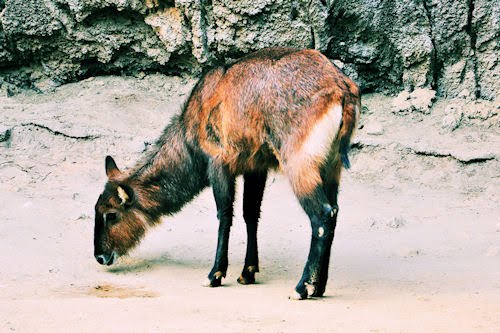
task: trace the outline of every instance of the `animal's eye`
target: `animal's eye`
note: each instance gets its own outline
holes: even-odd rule
[[[106,223],[115,223],[117,220],[117,214],[115,213],[109,212],[111,213],[108,213],[104,215],[104,220],[105,218]]]

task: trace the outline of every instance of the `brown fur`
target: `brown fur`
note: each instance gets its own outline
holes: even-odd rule
[[[174,213],[209,184],[206,173],[208,162],[225,167],[234,176],[251,172],[265,171],[279,167],[289,178],[295,193],[299,199],[311,195],[319,185],[339,185],[342,161],[346,161],[350,138],[355,128],[360,106],[360,93],[358,87],[318,51],[283,48],[273,48],[259,51],[245,57],[228,68],[220,67],[211,70],[198,82],[189,98],[182,114],[169,125],[151,153],[133,169],[122,174],[112,162],[107,170],[109,181],[103,194],[96,205],[96,251],[114,251],[121,255],[138,243],[148,225],[156,223],[162,215]],[[311,155],[303,147],[317,124],[336,106],[341,106],[341,128],[334,136],[327,150],[321,155]],[[117,211],[120,221],[115,225],[110,226],[100,220],[109,211]],[[116,192],[118,184],[130,192],[130,203],[123,205]]]
[[[337,144],[332,149],[339,151],[340,140],[349,141],[356,124],[356,107],[359,107],[359,89],[353,82],[339,71],[326,57],[314,50],[299,51],[285,48],[262,50],[244,58],[225,71],[221,68],[214,69],[206,75],[201,84],[201,88],[195,90],[189,101],[183,117],[188,139],[203,150],[207,155],[225,165],[236,175],[258,168],[268,169],[276,167],[278,163],[290,177],[297,194],[308,195],[320,181],[319,170],[325,159],[311,160],[300,156],[300,147],[316,123],[332,105],[343,105],[342,126]],[[338,153],[330,156],[337,159]]]

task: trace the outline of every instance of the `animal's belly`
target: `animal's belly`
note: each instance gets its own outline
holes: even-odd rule
[[[275,155],[274,151],[270,148],[266,142],[252,142],[249,140],[244,140],[234,141],[227,139],[229,140],[211,141],[205,141],[201,146],[205,153],[211,158],[219,163],[227,166],[233,174],[241,174],[253,171],[262,171],[276,168],[280,165]]]

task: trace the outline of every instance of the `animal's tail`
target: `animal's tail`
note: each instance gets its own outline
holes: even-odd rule
[[[341,160],[343,165],[346,169],[350,168],[350,163],[348,155],[350,148],[350,141],[357,124],[361,107],[361,98],[359,94],[359,90],[356,86],[356,91],[349,94],[345,97],[343,101],[342,124],[339,135],[340,139],[340,152]]]

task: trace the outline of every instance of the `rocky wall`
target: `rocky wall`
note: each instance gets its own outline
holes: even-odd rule
[[[440,96],[494,99],[499,88],[498,47],[500,7],[492,0],[244,0],[237,1],[199,0],[0,0],[0,82],[12,91],[21,88],[49,89],[62,83],[100,74],[128,74],[137,75],[143,72],[158,72],[197,74],[205,67],[230,61],[254,50],[269,46],[288,46],[319,49],[331,58],[359,83],[365,91],[410,91],[421,87],[435,89]]]

